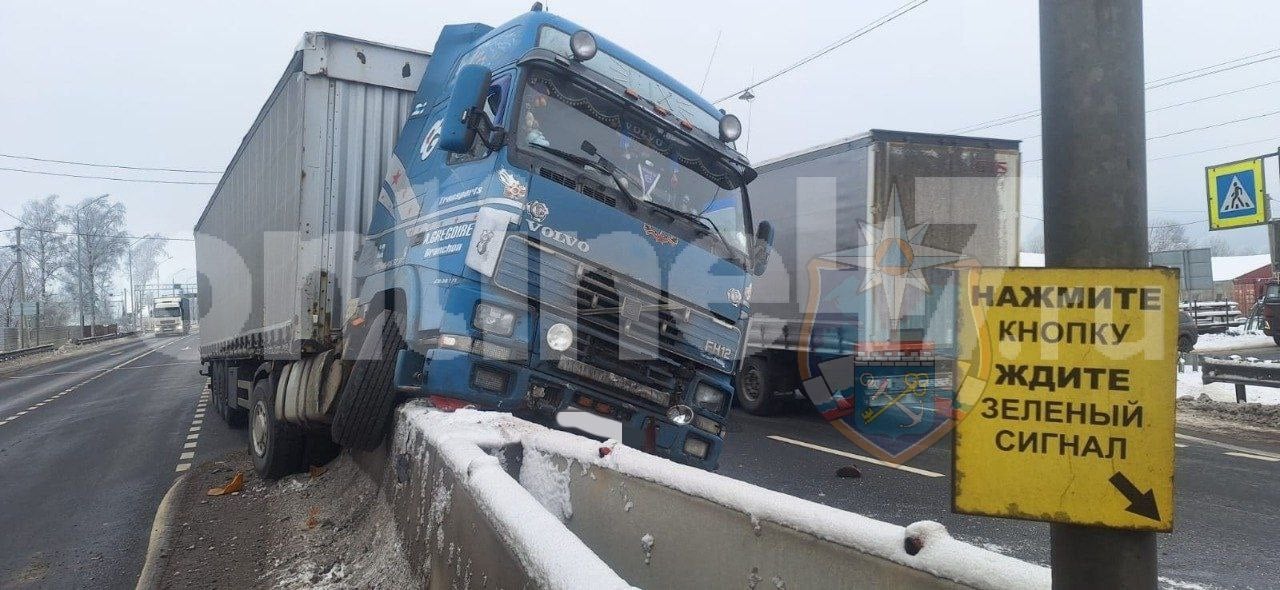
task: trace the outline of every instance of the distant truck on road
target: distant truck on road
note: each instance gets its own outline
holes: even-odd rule
[[[272,478],[300,469],[307,442],[367,449],[380,444],[396,401],[406,396],[428,397],[441,408],[466,406],[512,412],[553,426],[609,439],[708,470],[717,466],[748,314],[742,297],[750,276],[762,271],[771,228],[753,224],[745,187],[756,174],[732,144],[742,131],[739,121],[623,48],[536,7],[498,28],[478,24],[445,26],[432,54],[324,33],[308,33],[249,130],[195,227],[203,363],[208,365],[215,408],[231,422],[249,421],[252,454],[258,471]]]
[[[771,221],[776,235],[767,273],[753,282],[750,304],[752,314],[743,365],[738,377],[737,400],[744,409],[755,414],[771,414],[779,400],[798,392],[809,394],[828,417],[853,408],[841,400],[839,409],[827,397],[852,381],[850,375],[823,374],[823,364],[839,357],[853,361],[835,364],[844,373],[865,373],[856,388],[883,381],[880,377],[915,367],[932,368],[934,361],[954,354],[956,289],[958,271],[970,266],[1016,266],[1019,241],[1019,154],[1017,141],[877,130],[758,164],[759,177],[752,185],[752,217]],[[948,387],[949,370],[941,368],[937,385]],[[804,385],[809,379],[821,386],[817,398]]]
[[[149,328],[157,336],[179,336],[189,334],[193,317],[194,317],[189,298],[177,296],[169,297],[156,297],[153,302],[149,324]]]

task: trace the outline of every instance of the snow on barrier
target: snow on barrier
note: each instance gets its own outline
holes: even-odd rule
[[[398,410],[396,431],[382,475],[383,490],[393,509],[412,564],[435,587],[483,583],[489,587],[598,588],[675,588],[808,587],[1025,589],[1050,587],[1049,569],[956,541],[939,523],[923,521],[904,528],[681,465],[617,444],[599,442],[546,428],[503,414],[465,410],[444,414],[417,402]]]

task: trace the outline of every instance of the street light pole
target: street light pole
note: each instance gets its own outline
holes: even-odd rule
[[[1148,263],[1142,0],[1040,0],[1041,82],[1046,266],[1062,268],[1147,268]],[[1050,528],[1052,579],[1054,589],[1115,588],[1156,588],[1157,580],[1156,534],[1053,523]]]

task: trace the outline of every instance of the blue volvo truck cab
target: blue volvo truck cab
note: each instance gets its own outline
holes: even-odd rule
[[[741,132],[741,123],[647,62],[601,37],[538,7],[497,28],[479,24],[447,25],[439,37],[395,149],[355,265],[361,283],[358,299],[348,302],[344,357],[352,366],[337,402],[331,429],[334,441],[364,449],[380,442],[396,398],[427,396],[438,406],[506,410],[545,424],[619,442],[690,465],[714,470],[720,453],[747,325],[752,278],[762,273],[773,229],[751,218],[746,187],[756,173],[732,144]]]

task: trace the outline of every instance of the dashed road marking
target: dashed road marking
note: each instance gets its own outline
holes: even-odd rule
[[[59,373],[46,373],[5,378],[33,377],[64,374],[83,373],[97,373],[92,376],[41,401],[23,411],[14,414],[0,422],[0,426],[4,426],[17,418],[35,410],[67,394],[78,390],[91,382],[111,373],[122,369],[135,361],[160,350],[179,341],[173,341],[144,351],[139,354],[106,369],[78,371]],[[125,351],[118,351],[108,356],[115,356]],[[177,365],[186,363],[173,363]]]
[[[175,472],[180,473],[189,470],[195,457],[199,435],[202,426],[204,413],[204,407],[208,397],[207,381],[205,387],[198,398],[193,419],[178,459],[178,463],[175,468]]]
[[[1237,457],[1246,458],[1270,462],[1280,462],[1280,458],[1240,452],[1226,452],[1223,454]]]
[[[1274,453],[1221,442],[1214,440],[1192,436],[1181,433],[1176,433],[1176,437],[1180,439],[1217,447],[1250,455],[1257,457],[1265,457],[1275,459],[1280,462],[1280,453]]]
[[[777,441],[856,460],[885,467],[928,477],[945,477],[945,474],[908,466],[895,464],[856,454],[829,448],[806,442],[770,434],[767,438]]]
[[[1186,448],[1188,445],[1181,443],[1176,443],[1174,444],[1175,448]]]

